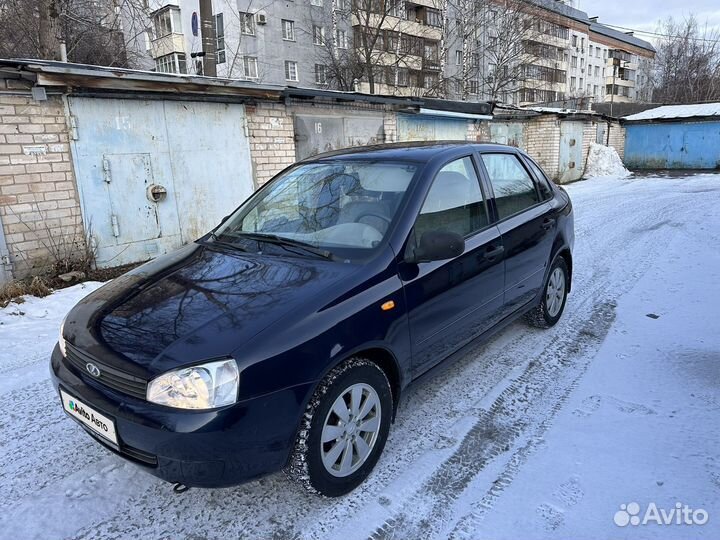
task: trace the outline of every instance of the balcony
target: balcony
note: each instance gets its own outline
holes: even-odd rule
[[[441,28],[425,24],[420,20],[415,19],[411,20],[401,19],[396,17],[388,16],[383,19],[380,15],[372,14],[368,22],[370,27],[376,28],[380,26],[381,22],[383,29],[410,35],[436,41],[440,40],[442,36],[442,32]],[[358,20],[357,15],[352,15],[352,25],[364,27],[366,22]]]
[[[172,33],[152,40],[151,45],[151,54],[153,58],[157,58],[174,53],[185,53],[184,40],[184,34],[178,33]]]

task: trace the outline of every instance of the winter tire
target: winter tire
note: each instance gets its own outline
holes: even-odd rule
[[[569,274],[567,265],[565,260],[562,256],[558,256],[552,263],[543,291],[542,299],[539,305],[528,312],[525,316],[525,320],[534,327],[547,328],[554,326],[563,314],[569,288]]]
[[[373,469],[382,451],[388,436],[393,406],[393,397],[387,376],[377,364],[363,358],[352,358],[332,370],[319,385],[308,404],[301,423],[296,443],[286,472],[291,479],[301,484],[310,491],[331,497],[344,495],[359,486]]]

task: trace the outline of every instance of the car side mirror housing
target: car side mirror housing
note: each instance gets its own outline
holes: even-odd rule
[[[426,231],[421,236],[419,242],[415,248],[406,259],[406,262],[412,263],[427,262],[451,259],[459,256],[465,251],[465,242],[463,237],[459,234],[447,231],[438,230],[434,231]]]

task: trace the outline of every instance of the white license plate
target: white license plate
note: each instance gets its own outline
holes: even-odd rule
[[[74,418],[82,423],[94,432],[115,444],[118,445],[117,437],[114,422],[109,418],[99,413],[88,405],[60,390],[61,397],[65,411]]]

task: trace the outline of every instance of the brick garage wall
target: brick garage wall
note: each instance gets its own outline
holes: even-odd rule
[[[490,126],[488,121],[472,120],[468,120],[466,139],[468,141],[480,143],[485,142],[489,142],[491,137],[490,132]]]
[[[247,121],[252,164],[253,180],[256,188],[260,187],[281,170],[295,162],[295,146],[293,120],[284,104],[260,102],[256,104],[246,106]]]
[[[543,115],[535,118],[528,122],[526,129],[526,137],[527,145],[524,149],[543,169],[551,178],[555,179],[558,175],[560,147],[560,120],[553,115]]]
[[[389,143],[398,141],[397,124],[397,113],[394,111],[386,111],[383,116],[383,122],[385,138],[385,142]]]
[[[609,146],[613,147],[617,152],[621,159],[624,159],[625,137],[625,128],[617,122],[613,122],[610,127],[609,136]]]
[[[46,269],[62,251],[70,254],[73,249],[83,250],[84,236],[79,202],[70,155],[68,131],[62,99],[58,96],[48,96],[47,101],[34,101],[30,95],[24,95],[18,87],[22,84],[12,79],[0,79],[0,213],[15,278]]]
[[[591,121],[589,120],[584,123],[583,130],[583,138],[582,142],[583,156],[583,173],[587,164],[587,160],[589,153],[590,145],[596,142],[597,134],[597,130],[598,122],[593,120]]]

